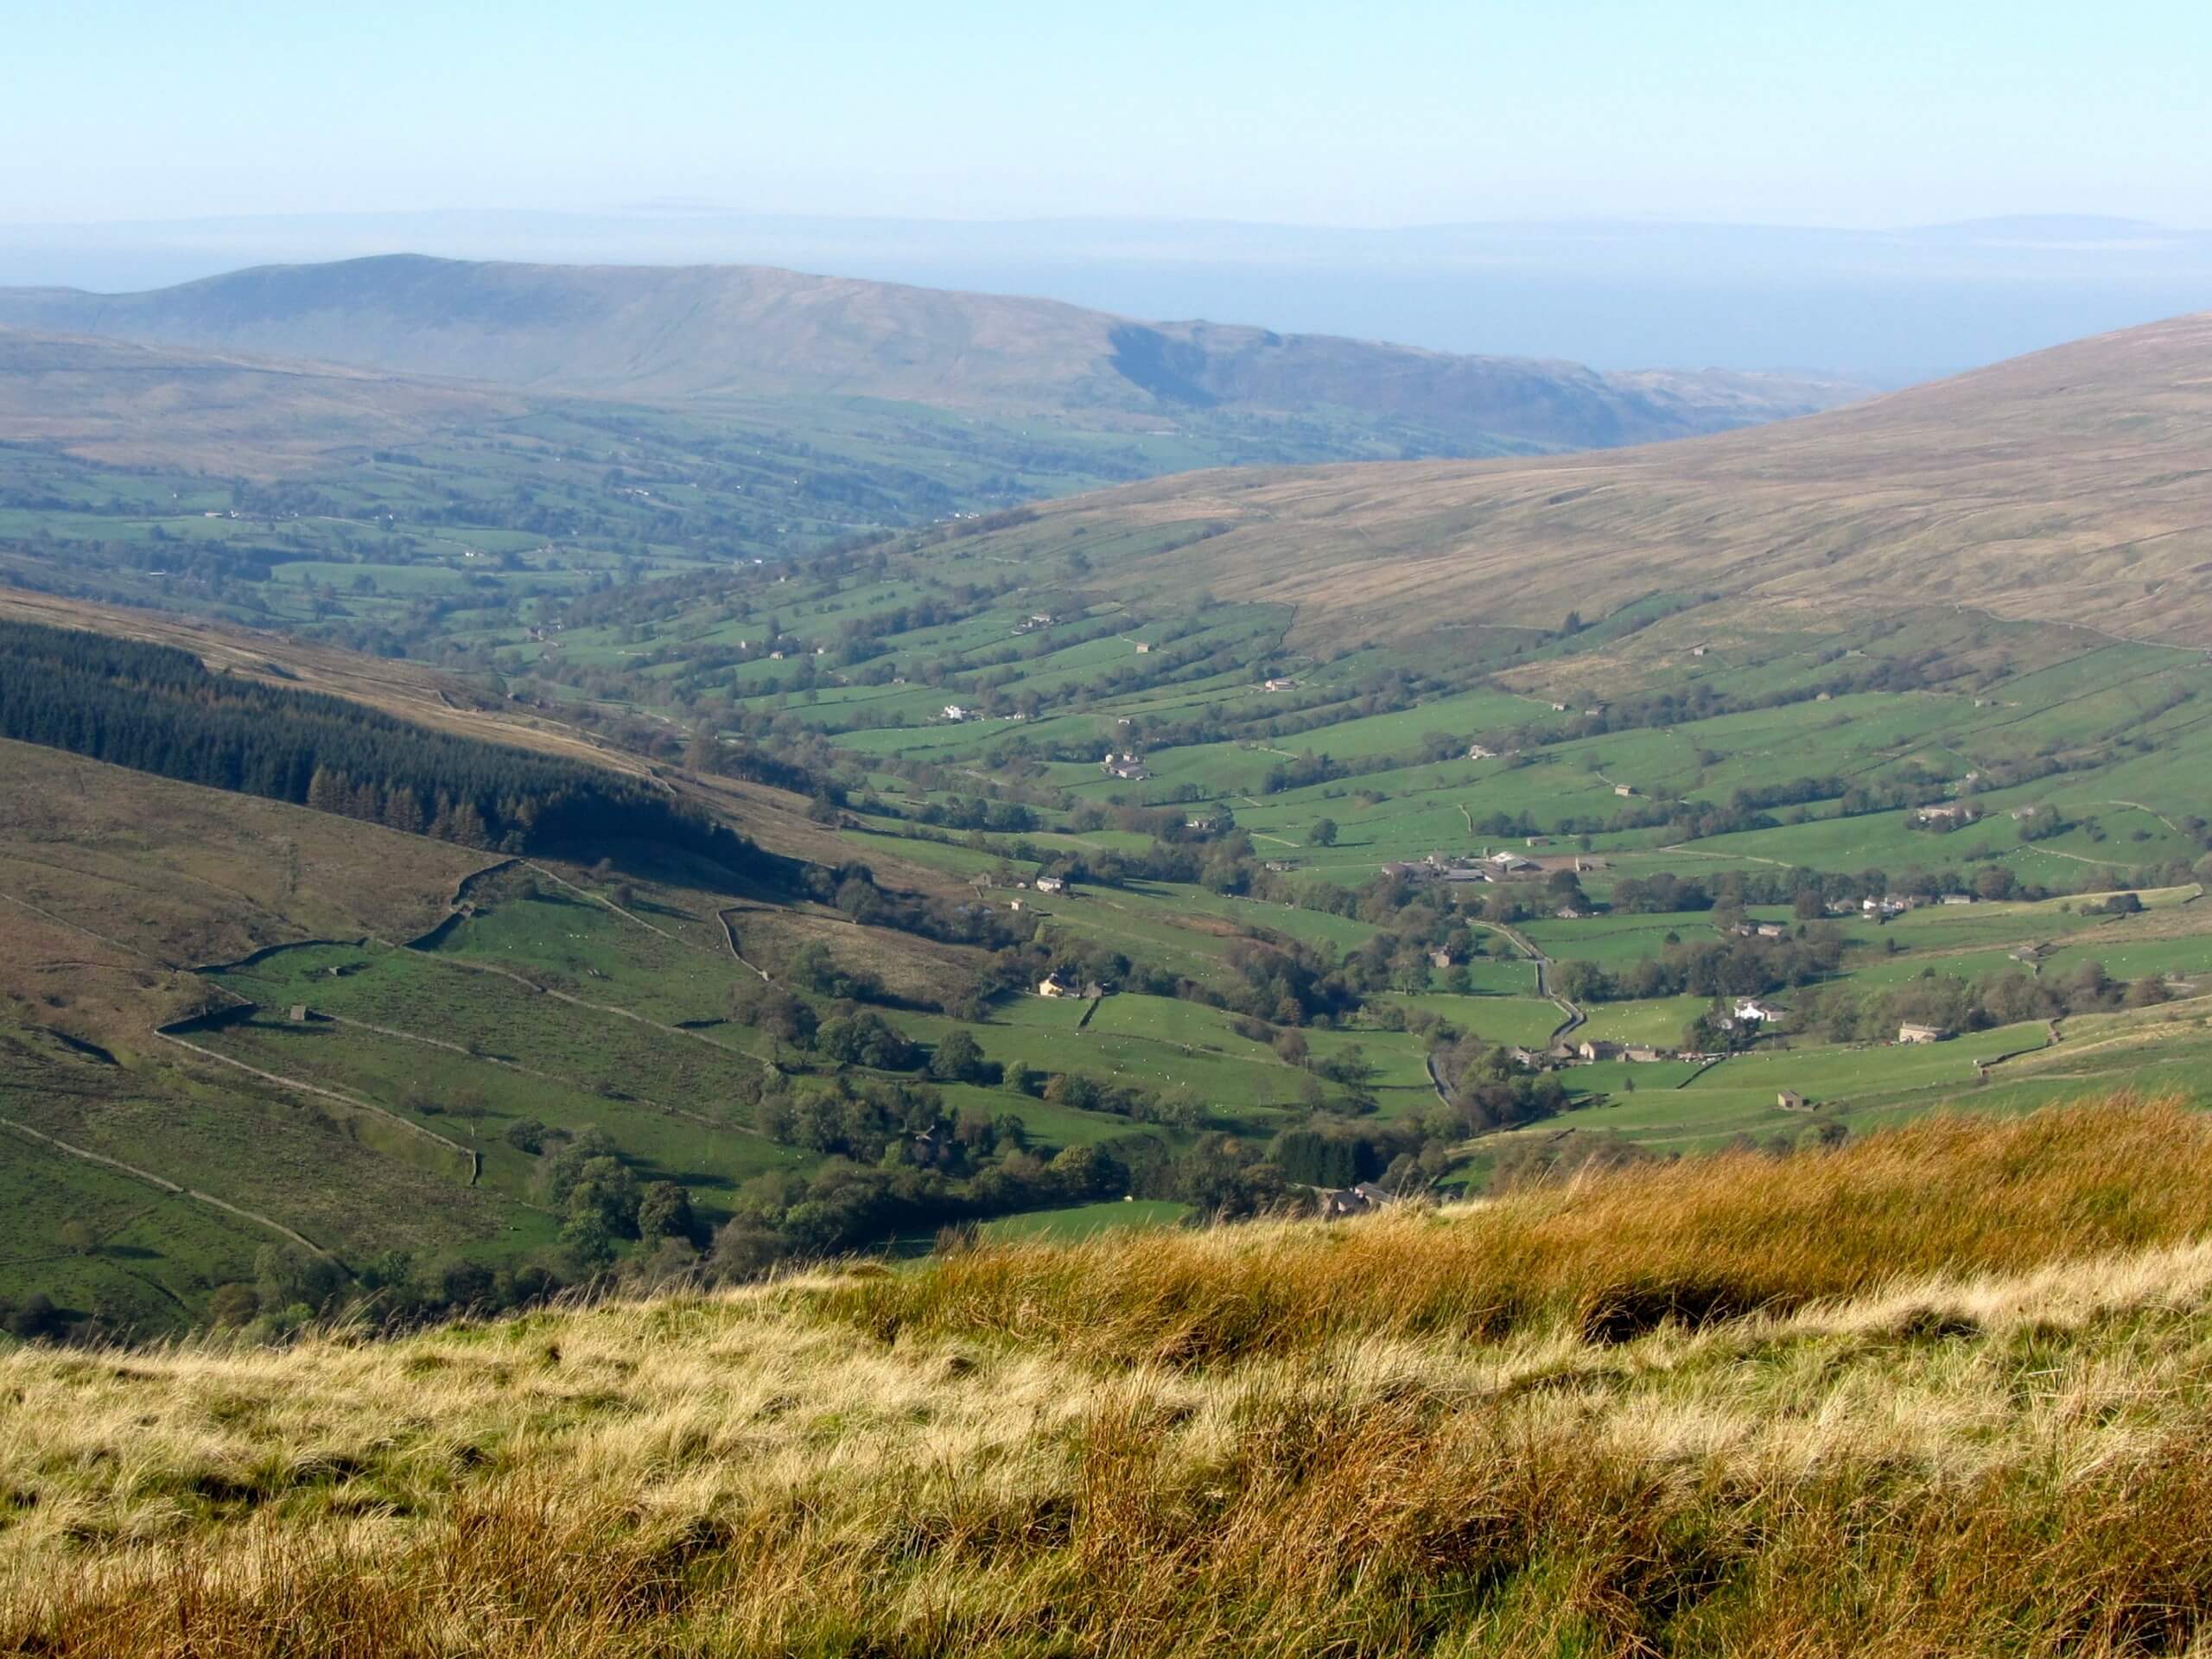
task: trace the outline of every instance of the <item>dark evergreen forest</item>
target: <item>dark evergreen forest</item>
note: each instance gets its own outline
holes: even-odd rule
[[[272,798],[491,850],[620,855],[624,843],[649,843],[708,857],[734,870],[758,870],[769,860],[742,836],[629,778],[563,760],[416,726],[359,703],[210,671],[189,652],[73,630],[0,622],[0,734],[188,782]]]

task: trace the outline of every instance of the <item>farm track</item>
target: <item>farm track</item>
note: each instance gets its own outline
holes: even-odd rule
[[[314,1017],[337,1025],[368,1031],[394,1039],[423,1045],[542,1080],[569,1087],[580,1087],[574,1079],[534,1068],[500,1056],[474,1052],[463,1045],[450,1040],[326,1013],[319,1013]],[[628,1100],[665,1116],[682,1118],[716,1130],[730,1129],[741,1134],[756,1134],[747,1128],[715,1122],[705,1116],[639,1096],[629,1096]],[[559,995],[549,989],[545,995]]]
[[[313,1083],[271,1072],[226,1056],[157,1027],[153,1035],[202,1058],[236,1069],[276,1086],[333,1100],[354,1109],[365,1111],[410,1133],[456,1153],[467,1160],[469,1173],[466,1185],[475,1185],[481,1174],[481,1154],[373,1103]]]
[[[754,1059],[773,1074],[777,1071],[772,1061],[716,1042],[697,1032],[655,1020],[632,1011],[612,1005],[596,1003],[540,983],[514,971],[493,963],[479,963],[430,950],[415,950],[378,940],[390,949],[408,949],[416,957],[437,962],[457,970],[492,974],[509,980],[531,991],[583,1009],[626,1019],[659,1032],[696,1042],[736,1060]],[[688,1116],[697,1116],[674,1108],[662,1108]],[[702,1117],[697,1120],[718,1128],[722,1127]]]
[[[732,957],[741,965],[757,975],[766,983],[772,980],[768,972],[746,958],[741,952],[734,927],[729,918],[736,906],[728,906],[719,910],[715,913]]]
[[[1580,1007],[1551,989],[1548,970],[1553,962],[1530,939],[1502,922],[1485,924],[1526,953],[1535,963],[1537,995],[1556,1005],[1568,1018],[1551,1033],[1548,1041],[1550,1046],[1557,1046],[1572,1032],[1586,1022],[1586,1015]]]
[[[0,898],[53,924],[129,955],[155,963],[165,969],[173,969],[175,965],[140,948],[128,944],[74,922],[12,894],[0,893]]]
[[[518,861],[521,867],[541,875],[586,899],[603,906],[616,914],[662,938],[678,944],[689,943],[632,913],[608,899],[583,888],[532,861],[522,860]]]
[[[155,1173],[73,1145],[10,1118],[0,1117],[0,1125],[77,1159],[119,1172],[172,1195],[190,1198],[274,1231],[325,1261],[337,1262],[338,1257],[296,1230],[273,1218],[171,1180]],[[132,1274],[180,1304],[183,1302],[165,1287]]]

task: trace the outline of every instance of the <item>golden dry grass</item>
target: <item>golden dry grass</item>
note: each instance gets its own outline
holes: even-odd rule
[[[1502,622],[1555,627],[1571,608],[1591,618],[1656,590],[1719,594],[1772,619],[1834,616],[1840,607],[1961,607],[2009,618],[2064,621],[2175,644],[2212,644],[2212,479],[2200,463],[2212,423],[2212,314],[2106,335],[1803,420],[1633,450],[1485,463],[1452,461],[1189,474],[1040,508],[1041,522],[977,543],[982,554],[1061,543],[1077,529],[1101,539],[1132,527],[1190,524],[1223,531],[1196,547],[1116,561],[1111,577],[1120,596],[1210,591],[1224,599],[1296,605],[1294,639],[1314,646],[1408,637],[1446,625]]]
[[[13,1353],[0,1368],[0,1645],[61,1655],[1012,1654],[2105,1656],[2196,1651],[2212,1613],[2212,1538],[2197,1522],[2212,1490],[2212,1245],[2204,1240],[2206,1127],[2167,1108],[2118,1103],[2010,1123],[1946,1123],[1781,1165],[1683,1168],[1433,1222],[1269,1226],[1059,1251],[1071,1271],[1046,1274],[1047,1248],[976,1252],[898,1278],[849,1274],[454,1327],[390,1344],[332,1336],[279,1354],[194,1345],[138,1354]],[[1593,1343],[1557,1305],[1478,1339],[1395,1316],[1376,1279],[1432,1294],[1436,1259],[1469,1262],[1467,1236],[1549,1232],[1562,1287],[1745,1266],[1751,1243],[1706,1211],[1733,1180],[1751,1223],[1783,1224],[1770,1279],[1797,1306]],[[1179,1348],[1165,1363],[1106,1341],[1071,1348],[1057,1303],[1091,1274],[1132,1295],[1148,1256],[1171,1281],[1199,1259],[1224,1274],[1217,1312],[1251,1294],[1247,1255],[1309,1311],[1298,1340]],[[993,1273],[1040,1306],[1033,1321],[910,1318],[887,1342],[857,1312],[1005,1302]],[[1908,1174],[1922,1182],[1919,1230],[1893,1196]]]

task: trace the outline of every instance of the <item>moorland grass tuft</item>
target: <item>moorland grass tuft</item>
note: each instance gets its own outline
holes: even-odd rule
[[[2160,1103],[2120,1100],[2001,1122],[1939,1118],[1816,1156],[1721,1160],[1516,1194],[1475,1211],[967,1249],[906,1273],[825,1272],[743,1291],[577,1307],[378,1342],[333,1332],[280,1352],[198,1341],[139,1352],[0,1355],[0,1650],[72,1656],[1033,1655],[2067,1655],[2069,1659],[2200,1651],[2212,1633],[2212,1173],[2208,1126]]]

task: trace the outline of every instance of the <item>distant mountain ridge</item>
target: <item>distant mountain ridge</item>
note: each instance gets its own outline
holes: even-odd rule
[[[991,412],[1074,413],[1113,425],[1203,409],[1289,416],[1319,409],[1421,425],[1471,453],[1607,447],[1701,434],[1825,409],[1863,395],[1865,389],[1834,380],[1688,370],[1614,375],[1560,361],[1444,353],[1374,342],[1207,322],[1147,322],[1054,302],[812,276],[764,266],[541,265],[389,255],[321,264],[264,266],[145,293],[103,295],[67,289],[0,289],[0,327],[461,379],[515,388],[667,403],[780,397],[862,397]]]

